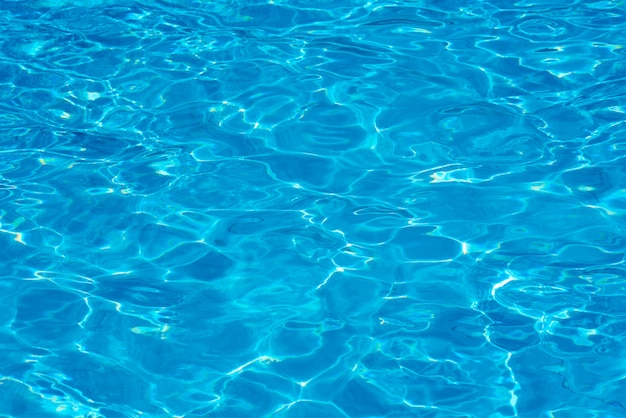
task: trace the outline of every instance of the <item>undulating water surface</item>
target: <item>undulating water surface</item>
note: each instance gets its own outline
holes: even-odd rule
[[[347,417],[606,418],[626,416],[626,8],[624,1],[287,0],[2,0],[0,10],[0,417],[127,417]]]

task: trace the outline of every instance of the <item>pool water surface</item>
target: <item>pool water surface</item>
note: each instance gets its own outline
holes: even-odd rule
[[[0,1],[0,394],[0,417],[121,417],[344,418],[348,417],[607,418],[626,416],[626,222],[626,9],[622,1],[566,1],[290,0],[4,1]]]

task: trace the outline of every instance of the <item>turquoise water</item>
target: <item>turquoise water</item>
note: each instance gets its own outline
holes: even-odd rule
[[[626,222],[626,5],[620,1],[471,1],[227,0],[95,1],[0,1],[0,417],[321,417],[518,417],[626,417]]]

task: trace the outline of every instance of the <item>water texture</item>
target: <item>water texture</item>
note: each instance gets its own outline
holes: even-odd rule
[[[626,222],[626,5],[621,1],[483,1],[219,0],[101,1],[3,0],[0,9],[0,417],[291,417],[503,417],[626,417]]]

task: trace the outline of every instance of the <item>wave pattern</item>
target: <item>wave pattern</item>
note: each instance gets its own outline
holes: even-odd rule
[[[0,29],[0,287],[0,415],[24,417],[408,417],[618,417],[626,415],[624,220],[626,169],[626,12],[622,3],[545,0],[510,3],[442,1],[199,1],[4,1]]]

